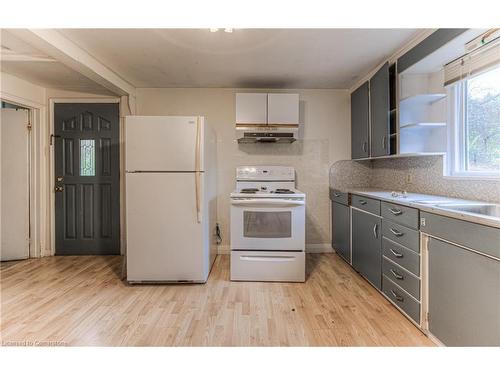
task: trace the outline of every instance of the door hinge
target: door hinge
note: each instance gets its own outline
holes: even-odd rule
[[[32,124],[29,122],[28,121],[27,127],[28,131],[31,131],[32,129]]]

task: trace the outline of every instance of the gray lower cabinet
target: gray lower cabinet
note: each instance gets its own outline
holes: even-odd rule
[[[434,238],[429,238],[428,250],[429,254],[429,331],[447,346],[500,346],[500,261]]]
[[[350,210],[348,206],[332,201],[332,246],[336,253],[349,263],[351,263],[350,238]]]
[[[382,291],[386,297],[390,300],[397,306],[406,314],[416,323],[420,326],[420,303],[416,299],[411,296],[403,289],[393,282],[385,275],[383,275]]]
[[[352,266],[378,289],[381,290],[381,218],[377,216],[356,209],[352,209]]]

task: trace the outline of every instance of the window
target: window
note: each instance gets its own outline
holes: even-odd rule
[[[80,142],[80,176],[95,176],[95,140],[91,139],[81,139]]]
[[[458,82],[449,89],[450,97],[452,98],[451,115],[452,132],[450,142],[450,174],[458,176],[491,177],[500,178],[500,64],[493,68]]]

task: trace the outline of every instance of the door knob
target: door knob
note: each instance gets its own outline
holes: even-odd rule
[[[56,187],[55,188],[55,192],[62,192],[64,191],[64,187],[60,186]]]

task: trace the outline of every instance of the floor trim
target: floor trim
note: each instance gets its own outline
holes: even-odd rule
[[[334,251],[330,244],[328,243],[321,243],[319,244],[306,244],[306,253],[333,253]],[[230,254],[230,249],[231,251],[230,245],[220,245],[219,244],[217,253],[220,254]]]

